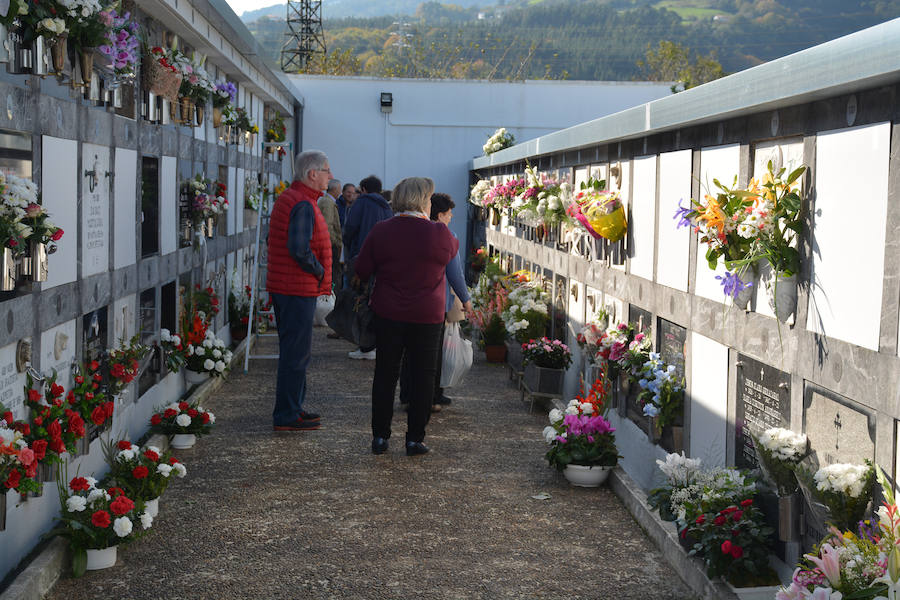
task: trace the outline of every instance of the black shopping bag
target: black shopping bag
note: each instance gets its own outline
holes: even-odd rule
[[[374,314],[368,304],[369,296],[367,292],[360,292],[352,288],[345,288],[337,292],[334,309],[326,317],[326,324],[342,337],[362,347],[370,347],[375,345],[374,322]]]

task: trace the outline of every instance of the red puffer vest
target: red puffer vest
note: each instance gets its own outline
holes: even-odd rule
[[[268,240],[268,257],[267,288],[269,292],[306,297],[314,297],[331,294],[331,243],[326,221],[317,205],[317,200],[322,194],[295,180],[290,187],[277,198],[271,216]],[[324,277],[320,283],[314,275],[301,269],[288,250],[288,230],[291,211],[300,202],[307,202],[312,206],[315,216],[315,223],[310,248],[324,269]]]

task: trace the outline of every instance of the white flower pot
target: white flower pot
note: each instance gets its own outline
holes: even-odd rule
[[[615,467],[609,466],[591,466],[568,464],[563,472],[566,478],[572,485],[582,487],[597,487],[606,481],[610,472]]]
[[[780,273],[776,276],[773,272],[765,282],[768,298],[769,305],[775,314],[777,319],[782,322],[786,322],[795,311],[797,303],[798,289],[796,275],[792,275],[787,277]]]
[[[115,565],[117,558],[117,546],[113,546],[103,549],[86,549],[87,559],[86,570],[99,570],[109,568]]]
[[[741,588],[735,587],[728,583],[729,589],[741,600],[772,600],[781,589],[781,586],[771,586],[749,587]]]
[[[196,442],[196,434],[174,434],[170,444],[172,448],[179,449],[185,449],[192,448]]]
[[[145,502],[145,512],[152,517],[155,518],[157,517],[159,508],[159,497],[149,500]]]
[[[204,383],[211,376],[206,372],[199,372],[193,371],[189,369],[185,369],[184,373],[185,375],[185,380],[187,385],[198,385]]]

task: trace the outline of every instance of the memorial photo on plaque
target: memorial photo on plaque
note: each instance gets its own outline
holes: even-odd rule
[[[82,317],[82,363],[87,364],[93,361],[104,362],[107,348],[108,308],[104,306]],[[88,427],[87,444],[98,438],[105,425],[101,427],[92,425]],[[101,380],[99,390],[105,391],[106,380]],[[103,373],[106,369],[102,369],[98,372]]]
[[[657,345],[661,360],[668,365],[674,365],[679,378],[684,379],[685,375],[685,360],[687,333],[686,328],[661,318],[659,318],[657,332]]]
[[[767,429],[774,427],[790,428],[790,375],[739,353],[737,361],[737,385],[735,405],[735,466],[742,468],[753,468],[758,467],[751,435],[758,435]]]
[[[628,311],[628,322],[633,324],[636,333],[641,332],[646,334],[651,327],[653,322],[651,312],[632,304],[629,304]]]

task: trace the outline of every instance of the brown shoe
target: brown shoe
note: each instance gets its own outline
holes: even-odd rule
[[[433,404],[431,407],[431,412],[434,413],[441,412],[442,408],[443,407],[439,404]]]
[[[299,417],[296,421],[285,425],[273,425],[273,431],[279,432],[292,431],[307,431],[319,429],[322,423],[318,420],[312,421],[305,420]]]
[[[336,332],[332,331],[327,334],[326,335],[327,338],[332,339],[342,339],[342,336]]]

